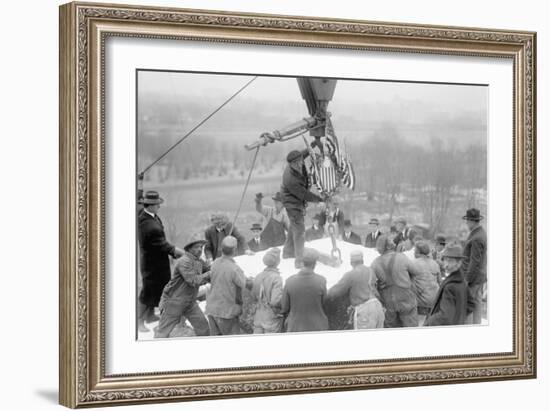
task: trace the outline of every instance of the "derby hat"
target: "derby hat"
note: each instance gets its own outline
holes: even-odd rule
[[[369,224],[374,224],[379,225],[379,220],[376,218],[372,218],[369,220]]]
[[[186,252],[187,251],[196,244],[199,243],[203,245],[207,243],[207,241],[202,237],[202,233],[196,233],[192,235],[191,235],[187,242],[183,248]]]
[[[260,231],[262,230],[262,225],[259,223],[253,223],[251,229],[253,231],[257,230]]]
[[[463,253],[462,247],[458,245],[453,245],[446,248],[445,249],[442,254],[442,257],[445,258],[445,257],[450,258],[460,259],[464,258]]]
[[[282,194],[279,192],[278,192],[271,198],[275,201],[277,201],[282,202],[283,201]]]
[[[343,223],[343,226],[348,227],[352,226],[351,220],[347,219],[345,219]]]
[[[160,194],[156,191],[147,191],[142,201],[143,205],[154,205],[163,203],[165,201],[158,195]]]
[[[481,221],[484,217],[480,215],[480,210],[475,208],[471,208],[467,210],[466,215],[462,217],[462,219],[472,221]]]

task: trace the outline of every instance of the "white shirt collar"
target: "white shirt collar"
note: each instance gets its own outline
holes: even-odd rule
[[[152,213],[145,208],[142,210],[154,218],[157,216],[153,213]]]

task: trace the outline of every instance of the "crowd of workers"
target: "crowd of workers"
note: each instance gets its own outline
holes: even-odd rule
[[[138,331],[149,331],[145,324],[160,321],[154,332],[157,338],[168,337],[176,325],[186,319],[197,336],[238,334],[242,332],[239,321],[243,308],[243,292],[248,289],[256,306],[253,322],[254,333],[320,331],[330,329],[326,309],[330,301],[345,297],[349,303],[348,311],[350,327],[357,329],[369,328],[475,324],[481,324],[483,311],[483,292],[486,281],[487,238],[481,223],[483,217],[476,208],[469,209],[463,217],[470,231],[466,242],[448,241],[442,234],[436,237],[433,245],[408,226],[405,218],[398,217],[388,229],[381,228],[378,219],[369,220],[369,231],[364,240],[352,230],[351,222],[345,218],[336,201],[328,201],[309,191],[309,183],[303,160],[308,152],[295,150],[289,153],[280,191],[273,196],[274,206],[264,205],[262,193],[255,196],[256,210],[265,217],[266,225],[255,223],[251,226],[252,238],[248,241],[222,212],[211,216],[211,225],[204,233],[193,235],[182,249],[167,242],[158,212],[162,199],[156,191],[148,191],[140,201],[142,205],[138,218],[142,287],[139,295]],[[327,289],[326,279],[314,271],[321,253],[303,245],[307,242],[325,237],[329,228],[342,241],[378,250],[379,256],[367,267],[360,247],[350,254],[351,271],[345,273],[337,284]],[[253,277],[247,277],[234,259],[238,254],[251,254],[263,250],[264,269]],[[327,202],[324,211],[314,216],[311,227],[305,228],[304,218],[307,202]],[[281,258],[294,258],[297,272],[284,281],[278,269]],[[200,287],[210,283],[204,313],[198,303]],[[171,273],[169,255],[177,260]],[[403,253],[414,248],[414,260]],[[158,305],[160,318],[153,311]]]

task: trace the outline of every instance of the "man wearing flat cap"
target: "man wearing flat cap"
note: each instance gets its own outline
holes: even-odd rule
[[[149,331],[144,323],[159,320],[154,314],[154,309],[159,303],[163,289],[170,279],[170,264],[169,257],[178,258],[182,255],[184,251],[169,243],[166,239],[163,224],[158,215],[160,204],[164,201],[156,191],[147,191],[142,201],[144,208],[138,215],[138,238],[140,250],[140,269],[142,277],[142,287],[138,299],[138,331],[143,332]]]
[[[480,223],[483,218],[477,208],[472,208],[467,210],[466,215],[462,217],[465,221],[470,231],[464,247],[464,258],[462,262],[462,268],[468,287],[468,313],[472,313],[472,317],[467,319],[468,323],[480,324],[482,319],[483,303],[483,288],[487,280],[487,238],[486,233]]]
[[[227,236],[222,240],[221,247],[222,256],[212,263],[210,276],[211,282],[211,289],[207,295],[206,304],[206,312],[209,322],[211,335],[224,335],[241,334],[241,329],[239,323],[239,317],[242,312],[242,293],[245,288],[252,288],[252,279],[247,279],[244,274],[243,270],[239,267],[233,258],[236,253],[238,242],[236,238],[232,236]]]
[[[302,266],[302,259],[305,240],[305,229],[304,218],[307,205],[307,202],[321,202],[322,198],[315,194],[309,191],[309,181],[307,171],[304,163],[304,159],[308,154],[307,150],[300,151],[294,150],[287,155],[287,165],[284,171],[281,188],[282,202],[287,212],[290,223],[289,231],[287,237],[283,250],[283,258],[290,258],[295,257],[295,266],[298,268]]]
[[[206,241],[197,234],[189,239],[184,247],[184,254],[175,265],[172,277],[164,289],[159,306],[160,310],[160,321],[155,333],[155,338],[167,338],[176,325],[181,321],[182,317],[189,321],[197,336],[206,336],[210,335],[208,321],[198,305],[197,298],[200,286],[210,281],[210,266],[200,258]]]
[[[443,252],[443,263],[448,274],[442,283],[437,293],[432,307],[428,316],[423,326],[457,325],[461,325],[465,323],[467,306],[467,286],[461,268],[463,257],[463,252],[461,247],[457,245],[453,245],[446,248]]]
[[[263,255],[263,262],[266,268],[254,278],[252,290],[252,300],[257,303],[253,322],[255,334],[274,333],[282,332],[284,316],[281,313],[281,306],[283,282],[278,266],[280,262],[280,248],[271,248]]]
[[[282,313],[287,314],[286,327],[287,332],[319,331],[328,330],[329,326],[328,319],[324,311],[324,305],[327,292],[326,279],[322,276],[313,272],[318,258],[318,254],[316,250],[309,248],[305,248],[303,252],[303,267],[297,274],[293,275],[287,279],[283,290],[282,303]]]

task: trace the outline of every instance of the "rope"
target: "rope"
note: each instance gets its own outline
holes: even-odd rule
[[[237,219],[241,209],[246,192],[249,184],[254,167],[259,151],[260,147],[259,145],[256,149],[251,166],[249,172],[247,180],[241,197],[238,208],[232,223],[231,229],[228,235],[231,236]]]
[[[246,88],[255,80],[259,77],[255,76],[242,87],[221,105],[210,114],[206,117],[185,135],[173,145],[139,174],[140,178],[152,167],[156,164],[162,159],[176,147],[207,121],[226,105]]]

